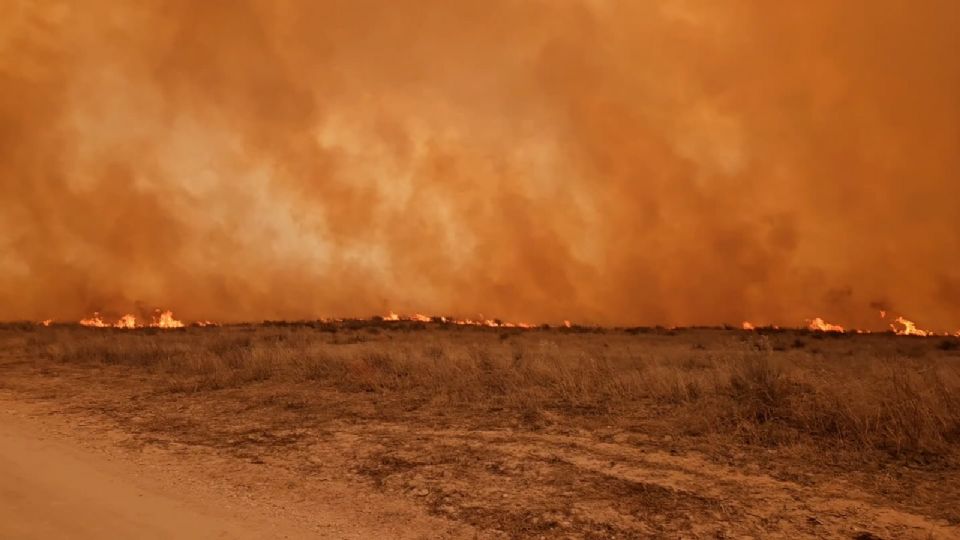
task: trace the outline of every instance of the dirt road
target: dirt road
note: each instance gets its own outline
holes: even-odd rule
[[[476,538],[497,537],[428,516],[397,498],[367,493],[362,489],[324,481],[316,492],[278,489],[279,470],[265,470],[274,482],[258,482],[256,474],[194,453],[171,456],[169,450],[154,453],[125,449],[123,439],[103,430],[90,437],[99,420],[77,427],[77,418],[51,414],[36,405],[0,398],[0,539],[181,538]],[[470,441],[485,442],[520,460],[548,452],[542,463],[560,462],[576,469],[567,476],[585,479],[595,472],[608,480],[601,486],[611,494],[617,493],[617,482],[640,485],[647,510],[689,502],[693,513],[699,496],[728,501],[752,500],[750,516],[769,521],[777,518],[792,534],[773,537],[857,537],[858,525],[882,531],[881,538],[956,538],[956,528],[939,525],[919,515],[871,505],[819,487],[815,490],[760,475],[740,474],[706,462],[660,452],[625,451],[623,445],[580,441],[575,437],[528,437],[504,439],[499,433],[472,432]],[[413,439],[433,440],[440,447],[450,446],[449,433],[422,432]],[[711,537],[707,530],[719,521],[706,519],[692,537]],[[217,483],[216,470],[228,475],[228,483]],[[430,456],[431,448],[417,448],[417,456]],[[403,462],[402,450],[386,462]],[[259,492],[248,497],[247,488],[236,491],[237,484]],[[638,495],[635,487],[623,497]]]
[[[330,538],[347,539],[392,538],[416,540],[427,538],[486,538],[469,527],[428,516],[418,506],[331,479],[317,479],[312,490],[296,486],[296,478],[258,463],[241,463],[209,453],[151,448],[129,444],[125,434],[114,431],[97,418],[64,415],[43,404],[26,402],[0,395],[0,539],[98,539],[103,538],[178,539],[271,539]]]
[[[310,536],[309,531],[285,524],[269,523],[219,505],[210,505],[188,493],[173,493],[167,488],[137,474],[128,464],[116,462],[96,453],[79,449],[42,431],[38,426],[8,410],[0,413],[0,538],[32,539],[65,538],[81,539],[122,538],[164,539],[169,538],[288,538]]]

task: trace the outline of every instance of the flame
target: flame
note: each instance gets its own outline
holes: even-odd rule
[[[499,325],[503,327],[512,328],[531,329],[536,327],[536,325],[528,323],[523,322],[515,323],[509,322],[505,322]]]
[[[183,322],[174,318],[172,310],[157,311],[149,324],[140,323],[134,315],[126,314],[111,324],[105,321],[97,311],[90,317],[78,322],[86,327],[130,329],[149,327],[167,329],[182,328],[186,326]],[[423,314],[401,315],[391,311],[379,319],[385,321],[409,321],[425,323],[452,324],[466,326],[479,326],[497,328],[535,329],[540,325],[524,322],[509,322],[481,317],[477,319],[461,319],[449,317],[431,317]],[[890,325],[891,330],[898,336],[933,336],[942,334],[918,328],[916,323],[901,316]],[[807,321],[807,329],[814,331],[843,333],[847,332],[843,326],[826,322],[820,316]],[[219,326],[216,322],[205,320],[192,322],[192,326],[200,327]],[[748,321],[742,321],[741,328],[748,331],[756,330],[757,326]],[[859,334],[870,334],[870,330],[855,329],[850,331]],[[53,318],[38,323],[44,326],[50,326],[53,322]],[[944,331],[943,335],[960,337],[960,329],[953,334]],[[563,327],[570,328],[574,325],[568,320],[563,320]],[[326,322],[341,322],[345,319],[321,319]],[[881,318],[885,318],[888,312],[880,310]]]
[[[841,333],[846,332],[842,326],[825,322],[822,318],[818,317],[808,321],[808,328],[809,330],[825,332],[836,332]]]
[[[84,326],[102,328],[109,326],[102,319],[99,314],[95,312],[92,317],[80,320],[79,323]]]
[[[117,322],[112,325],[116,328],[131,329],[137,328],[137,322],[136,317],[130,314],[126,314],[120,318]]]
[[[177,328],[184,328],[184,323],[178,320],[174,319],[172,311],[167,310],[159,313],[159,316],[154,319],[150,326],[155,327],[168,329]]]
[[[53,319],[46,319],[48,320],[41,321],[40,324],[45,327],[48,327],[54,322]]]
[[[443,324],[451,324],[463,326],[481,326],[495,328],[508,328],[531,329],[535,328],[539,325],[525,322],[509,322],[485,318],[481,315],[479,319],[461,319],[443,316],[433,317],[418,313],[410,315],[399,315],[391,310],[387,315],[380,317],[383,321],[395,322],[393,321],[407,321],[427,323],[436,322]],[[339,322],[343,319],[323,319],[328,322]],[[565,325],[569,327],[569,321],[565,321]]]
[[[445,319],[445,322],[447,322],[458,325],[473,326],[479,326],[494,327],[505,326],[509,323],[498,323],[497,321],[490,319],[480,319],[476,320],[470,319]]]
[[[933,332],[917,328],[916,323],[901,316],[896,319],[895,324],[890,324],[890,328],[898,335],[927,336],[933,335]],[[896,327],[896,322],[903,326],[903,329]]]
[[[185,327],[184,323],[174,318],[172,311],[168,310],[163,311],[157,310],[156,314],[150,324],[146,325],[140,323],[134,315],[130,314],[125,314],[112,324],[106,323],[97,311],[91,317],[79,320],[79,324],[89,327],[104,328],[111,327],[121,329],[131,329],[142,328],[146,326],[165,329],[181,328]],[[214,324],[206,321],[205,325]]]

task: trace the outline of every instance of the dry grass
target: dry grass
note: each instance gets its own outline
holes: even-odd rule
[[[24,333],[24,354],[58,364],[123,366],[150,374],[163,391],[192,393],[234,388],[260,381],[307,382],[347,393],[384,395],[423,408],[495,409],[536,421],[546,413],[623,422],[655,411],[677,435],[725,434],[735,436],[744,443],[769,446],[806,443],[832,448],[879,450],[890,456],[922,456],[926,459],[954,455],[960,441],[960,356],[953,349],[954,340],[897,338],[883,335],[834,338],[791,332],[761,334],[695,329],[671,336],[664,331],[583,333],[553,330],[503,332],[481,329],[448,329],[384,324],[357,328],[302,325],[192,329],[171,332],[91,330],[67,326]]]

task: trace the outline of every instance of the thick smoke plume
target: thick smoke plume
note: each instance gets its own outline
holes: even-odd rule
[[[563,0],[87,1],[0,1],[0,319],[76,319],[85,314],[169,307],[184,319],[248,320],[376,314],[389,310],[551,322],[563,319],[609,324],[797,323],[817,315],[849,325],[876,325],[878,307],[909,315],[928,327],[960,328],[960,3],[954,0],[668,1]]]

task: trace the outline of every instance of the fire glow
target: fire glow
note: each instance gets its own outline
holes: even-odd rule
[[[948,332],[940,334],[936,332],[919,328],[916,323],[902,316],[898,316],[893,323],[889,324],[890,331],[898,336],[908,336],[931,337],[941,335],[947,337],[960,337],[960,329],[952,334]],[[867,334],[874,333],[870,330],[854,329],[848,332],[843,326],[826,322],[821,316],[807,321],[807,330],[818,332],[843,333],[853,332],[859,334]],[[743,330],[752,331],[757,329],[757,326],[748,321],[744,321],[741,326]],[[881,309],[880,314],[881,319],[886,319],[887,312]]]
[[[895,323],[890,324],[891,330],[898,335],[915,336],[931,336],[935,334],[933,332],[917,328],[916,323],[901,316],[896,319]],[[960,331],[958,331],[958,335],[960,335]],[[899,323],[900,327],[897,326]]]
[[[418,313],[404,316],[391,311],[385,315],[371,318],[370,321],[393,322],[410,322],[493,328],[535,329],[549,327],[549,325],[505,321],[480,317],[476,319],[441,316],[429,316]],[[146,328],[172,329],[183,328],[188,325],[175,318],[171,310],[157,310],[149,322],[144,322],[131,314],[126,314],[109,323],[98,312],[79,321],[80,325],[93,328],[137,329]],[[889,326],[890,332],[898,336],[916,336],[923,337],[946,336],[960,337],[960,329],[954,333],[945,332],[941,333],[919,328],[915,322],[899,315]],[[805,329],[813,332],[870,334],[874,331],[859,329],[847,329],[843,326],[828,322],[821,317],[806,320]],[[207,320],[191,322],[189,326],[202,327],[218,327],[220,323]],[[754,331],[764,327],[748,321],[742,321],[741,328],[745,331]],[[320,319],[326,322],[335,323],[361,319]],[[574,325],[569,320],[563,320],[562,327],[571,329]],[[54,323],[51,318],[37,324],[47,327]],[[887,313],[881,310],[880,317],[885,320]],[[781,329],[777,325],[768,328]]]
[[[838,325],[825,322],[823,318],[817,317],[808,322],[808,329],[814,331],[829,332],[844,333],[845,331],[844,327]]]
[[[410,315],[399,315],[391,311],[386,315],[381,317],[382,320],[388,322],[397,322],[401,321],[429,323],[434,322],[444,324],[451,324],[463,326],[479,326],[495,328],[511,328],[530,329],[535,328],[539,325],[525,322],[514,322],[502,321],[498,319],[489,319],[481,317],[477,319],[462,319],[444,316],[432,317],[418,313]],[[569,321],[564,321],[564,326],[570,327]]]
[[[110,324],[104,320],[99,313],[94,313],[91,317],[79,320],[79,324],[83,326],[97,328],[111,328],[126,329],[149,328],[174,329],[185,327],[184,323],[174,318],[172,311],[168,310],[163,311],[157,310],[151,321],[147,323],[142,323],[133,314],[125,314],[114,322]]]
[[[900,312],[939,335],[960,325],[954,291],[960,282],[960,251],[954,243],[960,216],[951,200],[957,177],[957,81],[953,48],[958,2],[871,2],[865,11],[845,2],[782,3],[747,0],[728,10],[710,1],[431,2],[422,22],[405,2],[305,2],[91,2],[76,10],[67,2],[12,2],[0,26],[3,74],[0,80],[3,155],[0,163],[1,320],[75,322],[99,309],[101,324],[111,327],[127,312],[148,327],[154,306],[170,307],[178,315],[224,321],[253,321],[422,312],[561,324],[564,317],[606,325],[723,325],[749,317],[801,328],[816,315],[845,327],[887,331]]]

